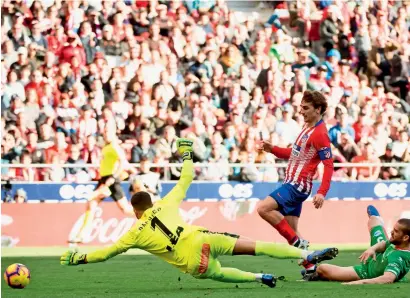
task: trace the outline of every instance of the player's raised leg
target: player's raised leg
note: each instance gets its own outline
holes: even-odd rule
[[[87,227],[88,228],[91,222],[93,221],[95,212],[99,204],[106,196],[110,194],[109,189],[103,185],[101,185],[93,192],[86,204],[86,209],[83,222],[77,234],[74,239],[69,239],[68,243],[81,243],[83,240],[83,234]]]
[[[119,179],[118,179],[111,185],[110,186],[111,196],[114,200],[121,211],[125,214],[129,216],[134,216],[133,208],[132,207],[129,201],[128,201],[122,188]]]
[[[284,185],[273,192],[258,204],[257,210],[258,214],[273,227],[287,240],[289,244],[298,247],[303,243],[296,233],[298,221],[294,219],[294,217],[299,218],[301,211],[303,201],[307,198],[307,195],[301,194],[288,185]],[[293,226],[290,225],[285,216],[291,217]]]
[[[369,217],[368,222],[368,229],[370,234],[371,240],[370,246],[371,245],[372,246],[377,243],[383,241],[387,241],[388,239],[387,234],[384,227],[384,222],[380,215],[378,211],[373,205],[369,205],[367,208],[367,213]]]
[[[129,202],[126,198],[127,197],[124,197],[120,199],[116,202],[117,204],[117,205],[123,213],[129,216],[133,216],[134,214],[133,209]]]

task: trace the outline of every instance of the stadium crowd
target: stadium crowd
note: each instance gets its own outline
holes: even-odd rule
[[[299,108],[304,90],[319,90],[327,96],[329,106],[324,116],[329,132],[335,162],[410,162],[409,124],[410,104],[409,88],[410,24],[410,1],[379,1],[280,1],[263,4],[273,11],[271,18],[263,21],[256,13],[247,15],[231,11],[226,1],[100,1],[60,1],[34,1],[29,7],[24,0],[3,0],[2,4],[1,107],[1,164],[20,163],[26,165],[41,163],[55,164],[50,168],[2,168],[2,180],[86,181],[99,178],[94,168],[61,168],[62,164],[98,164],[102,145],[102,133],[107,126],[117,127],[118,136],[130,162],[139,163],[143,158],[155,163],[181,162],[176,154],[176,137],[191,137],[195,142],[195,161],[208,163],[209,167],[197,169],[197,180],[279,181],[284,175],[284,168],[228,167],[228,163],[281,163],[272,155],[255,151],[256,142],[265,139],[280,146],[290,146],[301,130],[303,123]],[[335,168],[334,180],[410,179],[410,168],[369,167],[359,166],[354,168]],[[179,169],[152,168],[166,179],[178,179]]]

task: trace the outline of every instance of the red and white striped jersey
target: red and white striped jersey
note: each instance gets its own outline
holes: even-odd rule
[[[325,196],[330,187],[331,178],[333,173],[333,163],[329,137],[326,126],[323,120],[321,120],[313,127],[304,127],[290,151],[289,162],[286,172],[284,184],[290,184],[297,188],[297,190],[305,194],[310,194],[312,187],[312,179],[316,172],[318,164],[322,161],[325,166],[324,174],[321,186],[317,192]]]

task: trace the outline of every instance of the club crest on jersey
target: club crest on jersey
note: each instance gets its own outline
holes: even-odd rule
[[[332,156],[331,149],[327,147],[324,147],[320,149],[318,153],[319,153],[319,156],[321,160],[330,159]]]
[[[292,155],[296,157],[298,157],[300,154],[301,146],[299,146],[295,144],[294,144],[292,148]]]
[[[309,136],[310,135],[306,134],[302,136],[301,141],[303,143],[307,142],[307,141],[309,137]]]

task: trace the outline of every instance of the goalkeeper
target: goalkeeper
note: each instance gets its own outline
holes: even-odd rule
[[[217,257],[223,255],[264,255],[276,258],[304,259],[312,263],[318,263],[325,260],[334,258],[339,251],[335,248],[331,248],[320,251],[312,252],[305,251],[288,245],[245,240],[241,239],[237,236],[232,234],[211,232],[203,228],[186,224],[179,215],[179,207],[193,179],[192,141],[185,139],[177,139],[178,152],[182,155],[183,165],[180,179],[174,188],[161,200],[153,204],[150,195],[146,192],[138,192],[133,195],[131,201],[135,215],[139,220],[129,231],[112,246],[87,254],[82,254],[70,251],[63,254],[60,260],[62,265],[76,265],[101,262],[120,254],[132,248],[142,249],[155,255],[184,272],[201,279],[208,278],[216,281],[237,283],[246,282],[260,282],[272,288],[276,285],[276,279],[273,275],[247,272],[232,268],[221,267]]]

